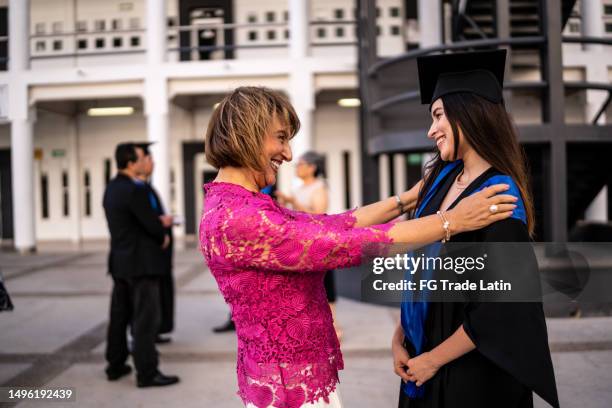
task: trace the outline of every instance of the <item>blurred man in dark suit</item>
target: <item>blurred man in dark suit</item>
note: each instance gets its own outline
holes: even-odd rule
[[[151,205],[156,214],[160,217],[165,228],[167,234],[170,238],[170,245],[163,251],[166,271],[160,278],[160,295],[161,321],[159,330],[159,334],[156,340],[157,343],[168,343],[172,338],[161,336],[172,332],[174,325],[174,281],[172,272],[173,250],[173,237],[172,233],[173,217],[170,215],[166,215],[163,204],[150,182],[154,166],[154,161],[149,150],[149,146],[153,143],[141,143],[136,146],[142,148],[145,156],[144,159],[143,174],[139,177],[143,182]]]
[[[159,279],[165,272],[163,250],[169,246],[170,239],[159,216],[154,212],[148,200],[147,192],[142,183],[137,183],[137,179],[144,171],[145,162],[143,150],[132,143],[125,143],[117,146],[115,153],[118,174],[108,185],[104,195],[103,204],[111,238],[111,247],[109,255],[109,272],[114,280],[111,302],[106,354],[108,365],[106,369],[107,378],[111,381],[116,380],[130,372],[131,368],[126,362],[129,353],[127,343],[126,332],[129,325],[134,339],[132,354],[137,373],[137,385],[141,387],[170,385],[179,381],[178,376],[164,376],[158,369],[158,355],[155,344],[160,322],[160,308]]]

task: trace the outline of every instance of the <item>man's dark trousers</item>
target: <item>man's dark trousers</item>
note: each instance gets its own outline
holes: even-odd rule
[[[153,377],[157,373],[158,361],[158,353],[155,347],[155,343],[160,323],[160,313],[159,276],[142,276],[144,277],[129,278],[113,277],[114,284],[112,293],[110,311],[110,319],[108,330],[106,357],[110,367],[115,368],[122,367],[125,363],[129,354],[126,335],[127,330],[130,326],[133,339],[132,355],[139,379],[146,380]]]

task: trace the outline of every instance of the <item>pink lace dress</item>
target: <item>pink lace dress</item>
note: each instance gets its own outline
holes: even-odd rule
[[[343,362],[323,284],[324,272],[330,269],[353,266],[360,263],[363,244],[392,242],[386,233],[392,224],[386,224],[365,228],[353,228],[356,220],[351,211],[336,215],[315,215],[284,209],[266,194],[251,192],[236,184],[214,182],[205,185],[205,204],[200,225],[200,246],[206,261],[226,302],[230,305],[238,339],[237,368],[239,395],[245,404],[250,403],[258,407],[299,407],[306,403],[322,400],[327,402],[329,394],[334,391],[338,380],[338,370],[343,368]]]

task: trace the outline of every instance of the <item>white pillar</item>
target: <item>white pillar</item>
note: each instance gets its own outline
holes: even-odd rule
[[[394,194],[400,194],[406,190],[406,183],[407,185],[406,176],[406,157],[404,153],[393,154],[394,179],[395,183],[394,188]]]
[[[156,143],[150,147],[155,163],[152,182],[168,212],[170,208],[170,165],[169,144],[167,79],[162,73],[162,65],[166,60],[166,12],[164,0],[146,0],[147,59],[147,68],[148,74],[145,79],[145,112],[147,120],[147,140]]]
[[[441,0],[418,0],[418,17],[419,25],[420,47],[423,48],[438,45],[442,43],[442,4]]]
[[[290,58],[294,59],[298,59],[307,57],[309,53],[309,24],[310,4],[310,0],[289,0],[289,21],[290,39],[289,44],[290,54]]]
[[[379,157],[379,193],[382,200],[392,195],[389,189],[389,180],[390,176],[389,171],[389,162],[390,158],[388,154],[380,154]]]
[[[29,12],[30,4],[29,0],[9,0],[9,90],[9,118],[11,122],[11,154],[14,245],[17,250],[23,253],[35,250],[36,241],[35,236],[34,187],[33,170],[34,166],[33,153],[33,112],[29,112],[28,87],[23,74],[29,67]]]
[[[309,53],[309,20],[310,0],[289,0],[289,21],[290,33],[289,52],[293,68],[290,74],[289,83],[289,96],[301,123],[301,127],[298,133],[291,143],[294,160],[307,151],[313,149],[313,119],[315,104],[314,93],[314,77],[308,61]],[[289,166],[283,166],[278,187],[283,193],[288,191],[293,187],[294,171],[289,170]]]
[[[170,208],[170,166],[169,143],[168,110],[167,82],[164,77],[151,75],[146,78],[145,91],[145,108],[147,132],[147,138],[149,142],[154,142],[150,149],[155,163],[152,179],[152,182],[158,193],[167,212]]]
[[[35,250],[36,243],[35,238],[34,184],[33,135],[33,122],[30,117],[27,115],[11,116],[11,158],[12,180],[13,221],[14,229],[14,244],[16,249],[23,253]],[[17,90],[15,84],[11,84],[11,91]],[[15,91],[11,95],[15,95]]]
[[[17,73],[29,69],[29,20],[30,0],[9,0],[9,10],[8,8],[9,18],[9,69],[11,73]]]
[[[72,118],[71,131],[68,138],[68,176],[69,188],[68,186],[69,201],[70,219],[72,227],[71,236],[71,241],[78,244],[81,240],[81,195],[79,169],[79,123],[78,125],[79,116],[76,115]]]
[[[583,36],[598,37],[604,37],[603,8],[601,0],[582,0],[580,3],[582,19],[581,27]],[[585,50],[601,50],[601,45],[593,44],[587,44],[583,46]]]
[[[603,38],[604,34],[603,7],[600,1],[590,0],[581,0],[582,26],[581,24],[583,36]],[[598,54],[604,51],[601,45],[595,44],[584,44],[583,50],[592,54],[589,63],[585,65],[586,82],[605,83],[609,82],[607,65],[603,59],[599,58]],[[585,117],[588,122],[592,120],[603,104],[607,97],[607,93],[602,91],[587,90],[586,95]],[[605,112],[600,118],[598,124],[606,124]]]
[[[147,42],[146,46],[147,50],[147,61],[149,65],[162,64],[166,59],[166,17],[165,0],[146,0],[146,36]]]

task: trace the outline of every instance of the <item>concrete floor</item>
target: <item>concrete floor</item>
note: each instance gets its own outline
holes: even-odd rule
[[[200,253],[194,249],[183,249],[176,252],[175,273],[177,285],[177,305],[176,328],[171,344],[159,346],[162,372],[180,375],[181,383],[177,386],[155,389],[137,389],[132,375],[110,384],[104,374],[105,331],[111,283],[105,272],[106,253],[104,243],[80,248],[65,246],[43,246],[37,254],[22,256],[12,253],[0,253],[0,266],[15,306],[15,311],[0,314],[0,386],[73,387],[76,391],[76,402],[52,403],[52,407],[213,407],[226,408],[242,406],[236,394],[234,334],[213,334],[210,328],[226,320],[227,308],[217,290],[216,284],[204,265]],[[341,374],[340,394],[346,408],[393,407],[397,404],[399,379],[392,373],[389,342],[398,313],[397,309],[365,304],[341,298],[337,306],[338,319],[344,330],[342,345],[346,366]],[[594,317],[580,319],[548,318],[549,333],[562,407],[607,408],[612,407],[612,317]],[[18,407],[41,407],[38,402],[22,402]],[[542,401],[537,400],[536,407],[548,406]]]

